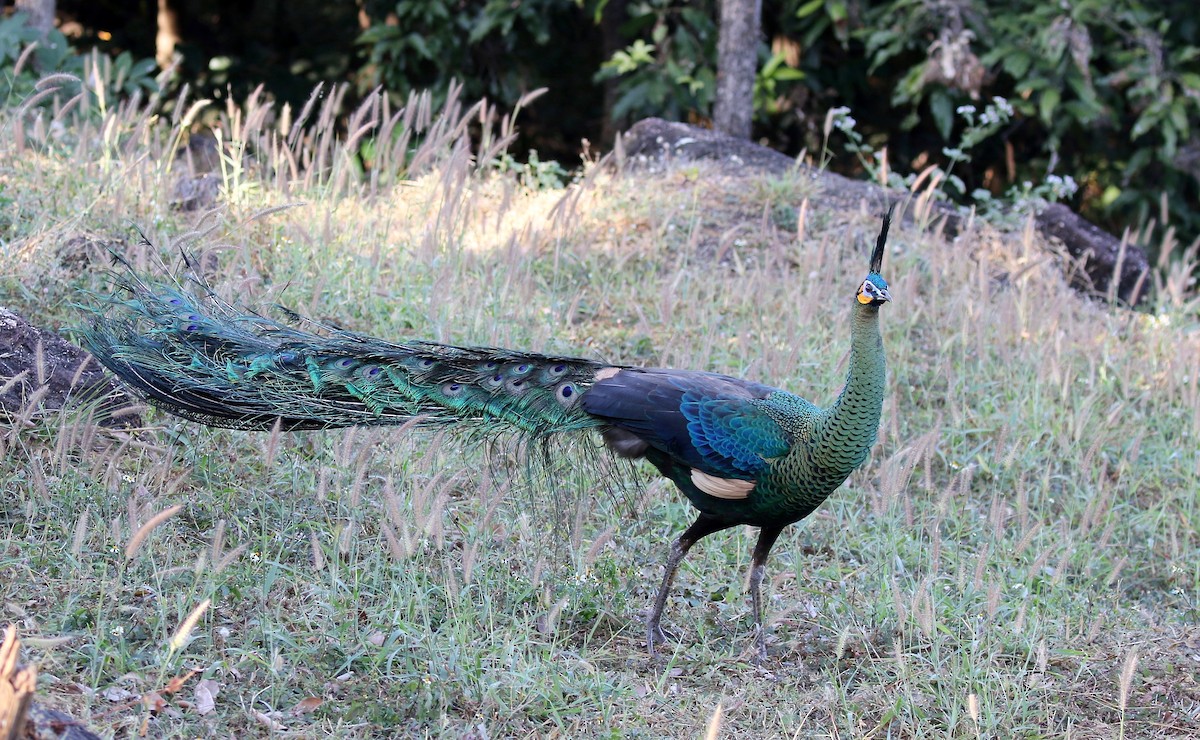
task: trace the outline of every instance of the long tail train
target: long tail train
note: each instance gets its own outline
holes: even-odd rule
[[[118,291],[95,310],[90,325],[78,330],[83,346],[139,395],[164,410],[202,424],[252,430],[271,429],[277,422],[286,430],[317,429],[364,425],[396,425],[417,417],[423,425],[451,424],[491,434],[506,427],[533,436],[596,428],[602,423],[579,408],[580,397],[610,366],[588,360],[485,347],[463,347],[424,341],[395,343],[344,330],[322,327],[320,334],[240,310],[197,283],[206,296],[198,300],[181,286],[149,285],[127,266],[113,278]]]

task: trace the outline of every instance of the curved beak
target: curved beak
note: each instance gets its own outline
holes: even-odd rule
[[[878,298],[884,301],[888,302],[892,301],[891,295],[887,289],[880,289],[878,292]]]

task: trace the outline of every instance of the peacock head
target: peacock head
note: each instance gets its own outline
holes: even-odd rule
[[[868,275],[859,288],[856,297],[861,305],[879,306],[892,300],[885,280],[880,274],[882,267],[882,260],[891,218],[894,208],[894,204],[883,218],[881,230],[872,255]]]

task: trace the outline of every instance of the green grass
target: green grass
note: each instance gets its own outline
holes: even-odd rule
[[[769,661],[754,667],[745,580],[753,537],[736,529],[706,539],[685,562],[663,621],[678,637],[658,664],[646,661],[643,625],[669,542],[692,517],[678,492],[645,475],[616,490],[594,471],[534,480],[448,438],[388,429],[272,435],[211,430],[149,412],[144,429],[100,430],[78,415],[38,414],[0,431],[0,621],[15,621],[41,674],[41,698],[116,736],[457,737],[698,737],[720,705],[723,737],[1176,737],[1200,728],[1200,452],[1200,344],[1196,304],[1177,266],[1162,265],[1159,306],[1140,313],[1075,295],[1031,233],[998,233],[982,225],[951,242],[907,228],[897,230],[884,268],[896,299],[883,316],[891,379],[879,441],[870,461],[809,520],[784,532],[768,570]],[[867,202],[859,213],[823,213],[818,193],[800,179],[732,178],[701,164],[654,173],[593,171],[573,189],[536,192],[469,166],[450,125],[425,135],[415,156],[363,174],[322,121],[288,144],[261,107],[220,126],[252,154],[250,167],[230,178],[215,214],[172,211],[169,143],[184,124],[117,109],[103,122],[68,115],[57,139],[35,113],[4,112],[0,179],[7,202],[0,284],[4,304],[49,328],[79,323],[80,290],[104,290],[104,262],[61,252],[70,237],[89,233],[160,275],[182,244],[215,255],[204,267],[219,293],[267,310],[273,302],[382,338],[420,337],[727,372],[776,384],[828,403],[844,376],[851,306],[881,206]],[[182,510],[128,546],[152,515],[179,503]],[[187,635],[176,631],[203,600],[212,600]],[[140,247],[128,224],[141,226],[156,246]],[[204,713],[200,684],[220,689]]]

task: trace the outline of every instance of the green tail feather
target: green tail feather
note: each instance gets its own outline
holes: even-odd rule
[[[603,364],[577,358],[557,357],[485,347],[462,347],[419,341],[398,344],[347,331],[320,326],[315,333],[237,309],[197,282],[205,296],[198,300],[181,287],[155,286],[143,281],[128,266],[114,279],[119,292],[87,310],[92,314],[92,325],[77,331],[84,347],[146,401],[171,413],[208,425],[247,429],[271,429],[278,421],[284,430],[402,424],[414,418],[428,424],[453,424],[488,435],[507,429],[533,437],[598,427],[600,423],[585,413],[577,403]]]

